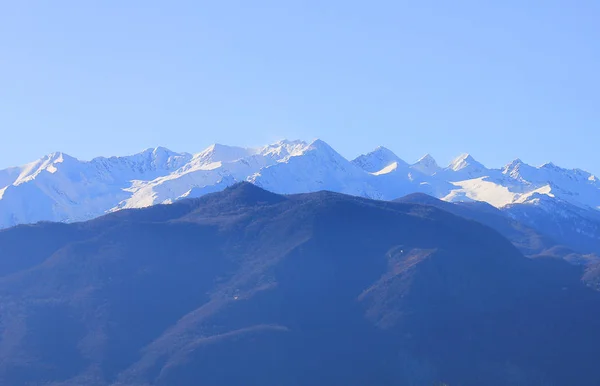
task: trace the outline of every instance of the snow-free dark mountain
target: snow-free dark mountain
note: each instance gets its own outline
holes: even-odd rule
[[[127,385],[432,385],[443,382],[449,385],[600,385],[597,361],[600,354],[600,294],[582,283],[580,268],[558,259],[532,259],[524,257],[514,245],[491,228],[428,205],[376,201],[329,192],[281,196],[244,182],[220,192],[167,205],[120,211],[85,223],[24,225],[0,231],[0,385],[106,386]]]
[[[395,202],[410,203],[432,206],[469,219],[477,221],[494,229],[510,241],[526,256],[535,258],[544,257],[558,257],[575,264],[587,266],[598,263],[600,259],[596,253],[586,253],[582,251],[600,251],[600,246],[591,243],[592,237],[573,231],[569,233],[563,231],[563,229],[569,230],[571,223],[555,218],[547,218],[550,214],[537,213],[537,216],[523,216],[523,222],[516,219],[516,214],[498,209],[484,202],[460,202],[452,203],[440,200],[422,193],[414,193],[395,200]],[[533,226],[526,225],[536,219]],[[532,209],[536,206],[526,207]]]

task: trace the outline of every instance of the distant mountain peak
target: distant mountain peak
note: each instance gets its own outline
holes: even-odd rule
[[[20,185],[34,179],[43,172],[55,173],[58,169],[55,165],[63,162],[64,158],[63,154],[59,152],[53,152],[35,161],[22,166],[20,169],[11,180],[9,184],[16,185]]]
[[[329,150],[333,150],[333,149],[329,144],[322,140],[318,138],[315,139],[309,143],[308,147],[313,148],[321,149],[329,151]]]
[[[521,159],[517,158],[508,164],[502,169],[502,173],[516,179],[520,177],[521,171],[524,167],[528,167],[530,165],[525,164]]]
[[[64,153],[60,152],[52,152],[45,156],[44,158],[48,160],[62,160]]]
[[[323,163],[344,164],[349,162],[332,147],[327,143],[320,139],[316,139],[310,143],[306,146],[299,150],[296,155],[309,155],[309,154],[313,156],[323,164],[317,166],[320,167],[327,166]]]
[[[517,158],[505,165],[503,169],[511,169],[520,165],[522,165],[525,163],[519,158]]]
[[[0,228],[22,223],[30,223],[42,220],[65,221],[79,221],[124,208],[137,208],[162,203],[171,203],[186,197],[197,197],[221,190],[239,181],[250,181],[273,192],[288,194],[327,190],[370,198],[389,200],[414,192],[425,192],[439,198],[458,201],[473,200],[484,201],[499,207],[519,203],[531,193],[551,195],[582,208],[600,208],[600,182],[591,174],[578,169],[564,169],[550,163],[537,167],[531,166],[517,159],[500,169],[487,169],[469,154],[458,156],[447,168],[441,168],[432,156],[427,154],[409,166],[388,148],[380,146],[350,162],[322,139],[316,139],[311,142],[284,139],[262,147],[244,148],[216,143],[196,154],[178,153],[160,146],[127,156],[98,157],[88,161],[80,161],[61,152],[52,153],[26,165],[0,170],[0,188],[6,188],[0,198]]]
[[[245,157],[251,154],[252,150],[240,147],[229,146],[216,143],[211,145],[199,153],[194,155],[194,159],[198,162],[204,163],[221,162],[229,162],[237,160]]]
[[[149,148],[138,154],[155,160],[165,161],[172,157],[185,156],[191,156],[186,153],[178,153],[171,150],[165,147],[157,146],[159,147]]]
[[[429,154],[425,154],[424,156],[420,158],[417,162],[412,165],[411,164],[411,168],[416,170],[422,173],[430,176],[441,170],[435,159]]]
[[[376,148],[371,152],[367,154],[372,155],[376,155],[381,158],[384,159],[388,159],[393,160],[402,164],[402,163],[407,164],[399,158],[394,152],[387,148],[383,146],[379,146]]]
[[[480,165],[469,153],[463,153],[457,157],[449,164],[448,168],[452,170],[457,171],[461,170],[469,166],[471,166],[475,164]]]
[[[258,149],[257,153],[260,154],[273,157],[279,160],[281,160],[287,157],[301,154],[308,146],[306,142],[299,140],[290,140],[284,139],[272,144],[267,145],[262,147],[263,148]]]
[[[329,144],[324,141],[320,139],[314,139],[314,140],[305,145],[301,145],[296,148],[294,155],[304,155],[311,154],[316,155],[320,159],[326,160],[326,159],[341,157],[336,150],[332,148]]]
[[[232,154],[230,153],[235,152],[238,150],[245,150],[247,149],[238,147],[230,146],[229,146],[217,143],[214,143],[200,153],[211,154],[219,153],[221,155],[225,155],[222,153],[227,153]]]
[[[435,159],[428,153],[427,153],[418,160],[417,163],[429,164],[433,164],[437,165],[437,163]]]
[[[371,153],[382,153],[390,155],[396,156],[392,151],[387,148],[383,146],[377,146]]]
[[[60,151],[58,151],[49,154],[35,162],[43,165],[56,164],[73,161],[78,162],[78,159]]]
[[[71,161],[78,161],[76,158],[69,155],[63,152],[52,152],[41,159],[40,161],[44,162],[55,163],[61,163]]]
[[[381,172],[395,163],[396,163],[396,167],[401,166],[407,166],[407,163],[401,159],[394,153],[390,150],[382,146],[379,146],[372,151],[366,154],[359,156],[351,162],[369,173],[373,173],[386,174]]]
[[[152,147],[144,149],[140,154],[156,154],[154,155],[161,154],[178,154],[165,147],[159,146],[156,147]]]
[[[552,162],[547,162],[543,164],[539,167],[543,168],[554,169],[558,167]]]
[[[296,140],[282,139],[284,140],[280,140],[275,144],[288,145],[306,145],[306,142],[301,140]]]
[[[519,165],[524,164],[524,163],[520,158],[516,158],[507,165],[505,166],[508,167],[513,167]]]
[[[377,146],[374,150],[367,154],[378,154],[389,157],[396,157],[397,159],[397,155],[394,152],[387,148],[383,146]]]

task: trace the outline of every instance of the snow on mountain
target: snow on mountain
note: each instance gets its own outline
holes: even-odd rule
[[[249,181],[276,193],[295,193],[328,190],[378,199],[394,199],[413,192],[422,192],[449,201],[484,201],[498,208],[506,208],[523,205],[538,206],[541,211],[551,207],[548,200],[584,210],[600,209],[600,182],[594,175],[578,169],[568,170],[549,163],[536,168],[517,159],[500,169],[489,169],[467,154],[460,155],[445,168],[440,168],[429,154],[410,166],[387,148],[380,147],[349,162],[321,139],[310,142],[284,140],[258,148],[245,148],[215,144],[196,154],[178,153],[160,147],[125,157],[100,157],[87,161],[81,161],[62,153],[53,153],[26,165],[0,170],[0,227],[43,220],[62,221],[79,221],[124,208],[136,208],[193,197],[220,190],[239,181]]]
[[[181,198],[190,196],[189,190],[196,191],[214,185],[221,185],[229,180],[232,184],[238,181],[243,181],[248,176],[269,165],[269,159],[258,155],[251,155],[246,157],[231,161],[223,161],[193,164],[185,166],[168,175],[160,177],[150,181],[137,181],[127,190],[131,193],[130,197],[120,202],[115,209],[144,207],[161,203],[169,203]]]
[[[513,161],[501,169],[489,169],[473,159],[470,155],[464,154],[455,159],[448,167],[435,175],[450,182],[456,187],[440,198],[450,201],[458,201],[467,200],[484,201],[501,208],[511,204],[538,204],[540,195],[558,199],[583,208],[600,209],[600,182],[595,176],[579,169],[568,170],[549,163],[536,167],[529,165],[518,159]]]
[[[397,161],[392,163],[386,166],[380,170],[373,173],[371,173],[378,176],[381,175],[388,174],[398,169],[400,166]]]
[[[283,160],[287,158],[287,157],[299,155],[303,152],[307,145],[307,143],[303,141],[299,140],[283,140],[276,143],[267,145],[257,150],[258,154],[269,157],[274,160]]]
[[[134,155],[125,157],[96,158],[90,161],[80,161],[63,153],[52,153],[36,161],[19,168],[19,175],[6,186],[1,188],[3,192],[0,201],[0,228],[22,223],[28,223],[40,221],[76,221],[88,219],[105,213],[122,200],[126,199],[129,194],[125,189],[131,186],[131,181],[138,179],[147,179],[168,174],[186,163],[191,157],[190,155],[171,152],[163,148],[155,148]]]
[[[189,162],[180,168],[169,174],[152,180],[135,182],[127,191],[131,193],[130,197],[118,203],[112,210],[143,207],[161,203],[169,203],[182,198],[195,197],[218,190],[214,186],[224,188],[237,182],[244,181],[262,169],[300,153],[308,145],[303,141],[281,141],[274,144],[255,149],[249,148],[242,148],[216,144],[193,156]]]
[[[304,148],[251,176],[248,180],[265,189],[281,194],[304,192],[311,192],[323,190],[330,190],[343,193],[373,198],[383,198],[381,193],[373,186],[372,182],[376,177],[344,158],[326,143],[320,140],[315,140]]]
[[[530,193],[535,192],[558,198],[576,206],[591,207],[596,209],[600,209],[600,196],[598,193],[600,189],[600,182],[594,175],[579,169],[574,169],[570,170],[559,167],[551,163],[547,163],[539,167],[532,167],[517,160],[508,165],[502,170],[503,174],[520,183],[525,189],[525,191]],[[522,197],[519,202],[527,202]]]
[[[394,199],[410,193],[418,192],[425,193],[438,197],[445,195],[454,186],[446,181],[432,177],[439,168],[433,158],[429,155],[423,158],[413,165],[408,164],[388,149],[380,146],[373,151],[358,157],[351,162],[369,173],[379,178],[372,180],[371,184],[375,187],[379,197],[383,199]]]
[[[411,168],[420,172],[426,175],[431,176],[442,170],[438,165],[434,158],[429,154],[427,154],[422,157],[415,163],[410,166]]]
[[[502,185],[488,180],[484,177],[470,179],[452,183],[457,188],[450,191],[450,193],[442,198],[443,200],[452,202],[459,201],[484,201],[496,207],[500,207],[516,201],[518,194],[510,191],[508,188]]]
[[[410,169],[407,163],[403,161],[388,149],[381,147],[350,162],[321,140],[316,140],[294,154],[280,160],[276,164],[269,166],[252,176],[247,180],[263,188],[280,194],[328,190],[371,198],[389,200],[414,192],[421,192],[431,194],[437,194],[441,191],[446,191],[452,186],[444,181],[436,181],[417,171]]]
[[[371,173],[376,173],[383,174],[381,171],[385,169],[391,170],[397,166],[403,167],[408,166],[406,162],[402,160],[390,150],[384,147],[380,146],[373,151],[355,158],[352,163],[364,170]]]
[[[180,173],[192,170],[211,170],[219,168],[225,163],[233,162],[240,159],[254,154],[254,150],[239,147],[229,146],[218,144],[213,144],[206,149],[199,153],[194,155],[190,161],[183,166],[183,170],[179,171]]]
[[[465,153],[456,158],[441,172],[450,180],[455,181],[477,178],[490,175],[490,170],[476,160],[469,154]]]

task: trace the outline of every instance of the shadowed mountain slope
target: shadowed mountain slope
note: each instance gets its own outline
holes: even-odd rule
[[[587,265],[598,262],[598,255],[586,253],[588,248],[581,248],[579,243],[573,242],[573,238],[566,240],[553,238],[535,228],[527,225],[518,220],[513,218],[507,213],[484,202],[446,202],[422,193],[414,193],[395,200],[394,202],[418,204],[432,206],[465,218],[477,221],[497,231],[509,240],[525,255],[531,257],[543,257],[560,258],[576,264]],[[560,244],[566,242],[567,244]]]
[[[592,385],[600,383],[595,361],[600,353],[600,297],[581,283],[579,268],[555,259],[526,259],[511,243],[492,229],[428,205],[376,201],[327,192],[287,196],[275,195],[246,182],[204,197],[143,209],[125,210],[84,223],[22,226],[0,231],[0,326],[0,383],[10,385],[284,385],[427,385],[443,382],[452,385],[569,384]]]

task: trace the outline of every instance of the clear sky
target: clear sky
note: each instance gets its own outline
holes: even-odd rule
[[[0,167],[25,163],[53,151],[63,151],[84,160],[99,155],[123,155],[160,145],[179,151],[197,152],[213,142],[254,146],[284,138],[323,139],[349,158],[383,144],[409,162],[429,152],[443,165],[461,152],[468,152],[487,166],[498,167],[517,157],[535,165],[548,161],[567,167],[580,167],[600,174],[600,2],[596,0],[417,1],[289,0],[151,1],[147,0],[49,1],[5,1],[0,7]]]

